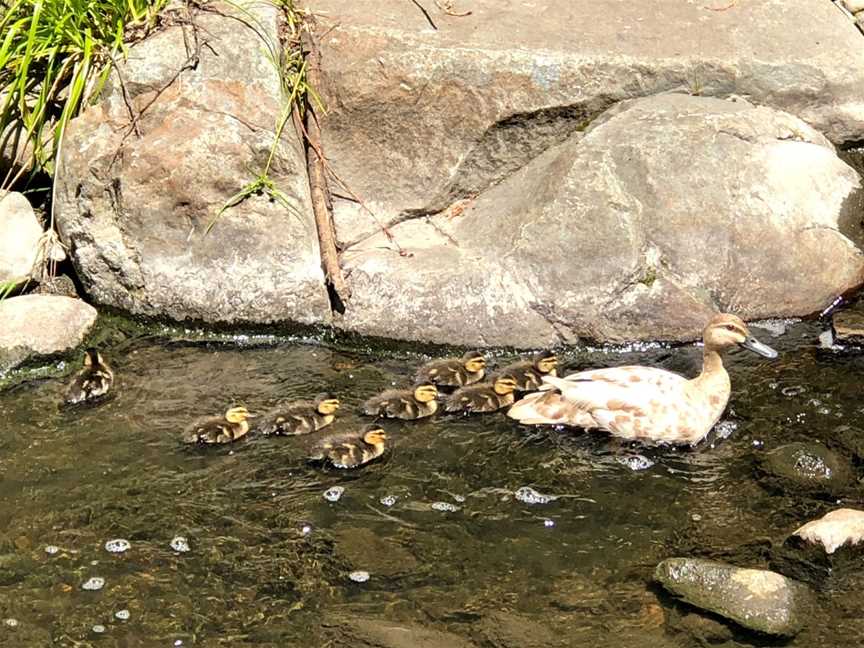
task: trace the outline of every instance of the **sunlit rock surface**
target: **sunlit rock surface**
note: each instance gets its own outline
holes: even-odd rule
[[[37,258],[39,249],[38,245],[43,231],[28,200],[23,194],[15,192],[0,193],[0,283],[12,280],[22,280],[29,276]]]
[[[821,544],[825,549],[826,553],[832,554],[840,547],[846,545],[858,545],[864,538],[864,511],[842,508],[828,513],[823,517],[805,524],[796,530],[793,534],[813,544]]]
[[[206,11],[193,10],[194,31],[185,14],[172,25],[133,46],[120,71],[131,108],[127,105],[116,73],[100,101],[72,122],[65,138],[56,189],[56,214],[59,230],[90,298],[138,314],[218,322],[326,322],[330,312],[321,270],[302,147],[290,122],[284,130],[269,175],[288,204],[258,193],[224,211],[206,235],[205,231],[222,207],[262,170],[268,158],[282,107],[280,79],[266,52],[278,48],[279,9],[261,2],[242,12],[233,6],[211,4]]]
[[[391,228],[392,237],[408,252],[400,255],[381,233],[352,245],[343,256],[354,293],[339,327],[367,334],[464,345],[537,346],[578,340],[693,339],[716,310],[732,311],[747,319],[802,315],[823,309],[834,297],[864,281],[864,255],[846,234],[857,236],[861,226],[851,216],[862,191],[857,173],[838,158],[827,139],[793,115],[745,103],[673,94],[623,102],[593,122],[584,134],[573,134],[481,194],[461,212],[411,219]]]
[[[449,16],[431,1],[423,3],[436,30],[413,1],[381,3],[377,0],[311,0],[305,5],[315,13],[320,25],[323,73],[321,93],[329,108],[324,123],[325,149],[338,175],[378,214],[386,219],[411,210],[438,211],[457,198],[479,193],[570,135],[618,101],[674,90],[716,97],[735,95],[797,115],[836,143],[864,140],[864,51],[859,30],[830,0],[797,0],[793,2],[682,2],[667,0],[652,3],[649,12],[642,3],[616,0],[453,1],[456,14],[471,10],[468,16]],[[346,200],[336,202],[339,230],[346,241],[376,226],[361,206]]]
[[[79,299],[62,296],[30,294],[11,298],[0,301],[0,357],[0,371],[5,371],[35,356],[62,353],[80,345],[97,320],[97,312],[93,307]]]
[[[667,589],[692,605],[712,612],[733,621],[746,628],[774,635],[794,635],[802,628],[812,605],[810,591],[803,585],[772,571],[757,569],[745,569],[722,563],[694,558],[669,558],[658,565],[655,571],[655,578]]]

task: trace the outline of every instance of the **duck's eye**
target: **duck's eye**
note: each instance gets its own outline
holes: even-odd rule
[[[735,332],[736,328],[732,325],[726,325],[725,327],[727,331]]]

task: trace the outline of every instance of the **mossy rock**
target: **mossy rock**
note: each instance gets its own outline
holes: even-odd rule
[[[763,485],[785,492],[833,496],[843,493],[855,482],[854,472],[849,460],[818,442],[797,442],[780,446],[765,453],[759,464]]]

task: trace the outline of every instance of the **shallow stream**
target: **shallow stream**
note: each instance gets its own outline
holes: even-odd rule
[[[522,428],[501,414],[464,418],[448,416],[412,423],[384,423],[393,443],[383,460],[353,472],[318,469],[303,461],[310,438],[250,438],[228,447],[193,449],[180,445],[179,432],[193,417],[220,412],[235,402],[259,412],[286,398],[307,398],[327,389],[339,395],[344,407],[331,432],[362,424],[356,410],[365,398],[392,384],[403,384],[426,356],[419,352],[353,352],[289,341],[185,344],[136,337],[104,348],[117,374],[116,397],[100,406],[72,411],[57,408],[66,382],[51,379],[0,392],[0,500],[0,644],[14,646],[354,646],[377,645],[373,626],[383,620],[457,635],[478,646],[682,646],[721,645],[855,646],[864,636],[864,597],[849,585],[826,587],[820,594],[820,611],[797,638],[787,643],[738,631],[694,633],[684,621],[689,612],[650,583],[655,564],[665,557],[683,554],[725,559],[747,566],[766,566],[771,548],[801,523],[831,510],[835,500],[767,489],[755,470],[760,453],[785,442],[817,439],[836,448],[835,430],[862,420],[861,376],[864,356],[820,348],[816,323],[774,324],[753,331],[782,354],[773,362],[739,350],[726,357],[734,388],[730,406],[715,435],[694,449],[644,448],[611,442],[605,435]],[[566,370],[635,363],[658,366],[691,375],[698,372],[701,348],[649,346],[630,350],[576,349],[559,355]],[[559,497],[547,503],[526,503],[514,495],[523,486]],[[427,634],[423,647],[454,645],[444,634]],[[122,537],[130,543],[126,552],[109,553],[105,542]],[[335,485],[345,488],[340,500],[331,503],[322,494]],[[100,590],[81,587],[93,577],[105,580]],[[843,502],[860,507],[857,485]],[[354,582],[349,573],[368,571],[367,582]]]

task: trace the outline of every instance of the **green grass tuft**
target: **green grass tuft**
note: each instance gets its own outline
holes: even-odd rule
[[[30,145],[30,160],[19,160],[0,182],[0,189],[7,189],[20,180],[30,161],[35,170],[53,174],[55,157],[66,125],[106,80],[112,57],[125,52],[124,35],[131,24],[152,24],[158,11],[164,6],[166,0],[6,0],[0,14],[0,135],[8,134],[10,127],[18,126]]]

